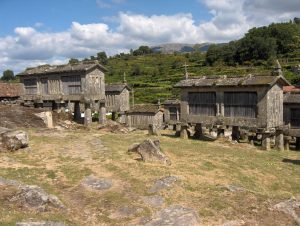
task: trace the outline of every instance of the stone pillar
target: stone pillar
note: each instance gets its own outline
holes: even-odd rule
[[[79,122],[81,121],[81,117],[80,104],[77,100],[74,104],[74,121]]]
[[[284,136],[284,150],[285,150],[289,151],[290,149],[289,144],[291,137],[287,136]]]
[[[178,122],[175,126],[176,126],[175,130],[176,130],[175,136],[179,137],[181,132],[181,126]]]
[[[270,150],[271,148],[270,133],[268,132],[264,132],[262,135],[262,149],[265,150]]]
[[[217,134],[218,138],[224,138],[225,134],[225,129],[223,128],[218,128],[217,130]]]
[[[130,129],[132,125],[131,124],[131,118],[127,113],[126,118],[126,124]]]
[[[92,122],[91,106],[90,103],[86,103],[85,106],[85,114],[84,121],[84,125],[88,127],[91,126]]]
[[[239,133],[239,127],[237,126],[233,126],[232,129],[232,140],[234,140],[238,141],[239,139],[240,134]]]
[[[300,150],[300,137],[296,137],[296,150]]]
[[[188,139],[188,131],[187,130],[188,126],[186,125],[181,125],[181,127],[180,138],[184,139]]]
[[[202,124],[198,123],[195,125],[195,129],[194,138],[196,139],[200,139],[202,135]]]
[[[283,131],[281,130],[276,130],[275,139],[275,148],[280,151],[283,151],[284,149],[284,138]]]
[[[105,124],[106,120],[106,111],[105,104],[103,103],[99,103],[99,123],[101,124]]]
[[[112,112],[112,120],[115,121],[116,119],[116,112]]]
[[[252,133],[249,133],[248,136],[248,143],[253,146],[255,145],[254,140],[255,142],[256,134]]]
[[[148,131],[148,135],[152,135],[159,136],[161,135],[159,128],[154,124],[149,124]]]

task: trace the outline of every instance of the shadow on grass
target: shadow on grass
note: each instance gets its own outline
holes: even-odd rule
[[[300,165],[300,160],[296,160],[284,158],[282,161],[282,162],[287,163],[291,163],[296,165]]]

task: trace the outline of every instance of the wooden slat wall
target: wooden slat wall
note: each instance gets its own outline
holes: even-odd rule
[[[78,76],[63,76],[62,78],[63,86],[63,90],[64,94],[80,94],[81,92],[81,78],[78,74]]]
[[[257,93],[255,92],[225,92],[224,95],[224,112],[226,117],[241,117],[252,118],[256,118],[257,112]]]
[[[24,79],[25,93],[25,94],[34,95],[32,94],[37,94],[37,80],[35,79]]]
[[[214,92],[195,92],[191,93],[188,93],[188,97],[189,109],[191,115],[198,115],[215,116],[216,114],[216,93]]]
[[[48,94],[48,82],[47,78],[42,78],[41,81],[41,88],[42,94]]]

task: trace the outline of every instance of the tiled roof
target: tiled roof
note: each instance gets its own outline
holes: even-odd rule
[[[300,86],[285,86],[284,85],[283,90],[285,93],[288,92],[300,92]]]
[[[18,97],[22,95],[22,85],[19,83],[0,83],[0,97]]]
[[[271,75],[261,76],[247,75],[245,76],[212,76],[208,77],[194,78],[182,80],[176,84],[175,85],[174,87],[195,87],[226,86],[253,86],[272,85],[279,81],[284,85],[290,85],[289,83],[284,77],[280,76],[269,76]]]
[[[100,67],[102,71],[103,70],[106,71],[107,69],[105,67],[98,63],[92,62],[88,61],[90,62],[82,62],[74,64],[56,65],[50,66],[52,65],[42,65],[37,67],[31,68],[27,68],[25,71],[18,74],[19,76],[34,75],[35,75],[56,74],[68,72],[85,72],[96,67]]]
[[[105,92],[122,92],[126,87],[129,90],[131,90],[129,86],[126,84],[106,84],[105,87]]]
[[[162,109],[158,106],[160,105],[148,104],[138,104],[140,105],[136,105],[129,110],[128,112],[131,113],[157,113],[158,111],[162,111]]]

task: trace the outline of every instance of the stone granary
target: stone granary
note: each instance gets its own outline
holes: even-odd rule
[[[107,112],[111,112],[112,114],[112,119],[115,120],[116,114],[120,114],[119,115],[121,119],[121,122],[125,122],[125,112],[127,112],[130,108],[130,91],[131,91],[130,87],[126,84],[106,84],[105,87],[106,107]]]
[[[202,130],[213,129],[220,135],[228,134],[232,132],[232,137],[235,138],[244,130],[251,140],[259,133],[262,135],[262,143],[265,149],[269,149],[271,132],[284,125],[283,118],[283,87],[290,84],[282,75],[278,75],[254,76],[256,75],[238,76],[215,76],[186,79],[179,82],[174,86],[181,89],[181,113],[180,117],[181,125],[181,135],[186,138],[187,131],[191,126],[195,126],[196,132],[202,134]],[[280,139],[280,145],[282,146],[283,140],[283,136],[281,132],[277,138]]]
[[[283,115],[285,124],[289,126],[289,130],[288,135],[294,137],[296,137],[296,149],[300,150],[300,87],[292,86],[285,86],[283,89],[284,93],[283,106],[284,113]]]
[[[126,115],[126,124],[130,127],[132,127],[140,129],[148,129],[150,124],[158,128],[162,128],[163,126],[163,112],[162,107],[161,109],[159,105],[150,105],[143,104],[139,105],[136,105],[129,110]]]
[[[20,97],[23,93],[22,85],[19,83],[4,83],[0,82],[0,103],[15,103]]]
[[[164,122],[169,125],[176,125],[180,120],[180,100],[176,99],[168,99],[163,102],[164,114]]]
[[[98,109],[93,109],[99,112],[99,122],[104,123],[106,115],[105,102],[105,67],[96,62],[87,61],[75,64],[70,64],[53,66],[47,65],[40,66],[33,68],[28,68],[23,72],[19,74],[22,85],[23,83],[24,95],[21,97],[25,104],[33,104],[37,107],[52,106],[52,109],[63,107],[72,101],[74,104],[74,116],[75,120],[79,120],[81,115],[80,112],[80,103],[84,103],[85,107],[85,124],[89,125],[91,121],[91,106],[98,106]]]

